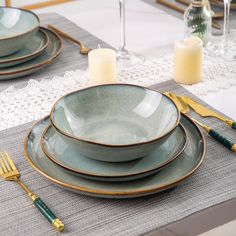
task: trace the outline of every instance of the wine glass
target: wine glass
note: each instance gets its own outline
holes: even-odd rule
[[[120,20],[120,28],[121,32],[120,41],[120,46],[117,52],[117,62],[118,70],[127,69],[131,68],[136,65],[141,64],[145,61],[144,57],[140,55],[133,52],[128,51],[126,45],[125,18],[125,0],[119,0]]]
[[[236,60],[236,53],[233,41],[228,37],[230,36],[229,34],[230,26],[229,28],[230,19],[229,21],[230,10],[231,0],[224,0],[224,22],[223,39],[222,46],[223,56],[225,59]]]
[[[210,52],[213,56],[222,56],[222,59],[227,59],[232,60],[236,59],[236,52],[234,46],[233,39],[232,41],[229,37],[229,25],[230,19],[229,21],[230,10],[231,0],[223,0],[224,4],[224,15],[223,34],[222,41],[220,42],[212,42],[212,43],[209,48]]]

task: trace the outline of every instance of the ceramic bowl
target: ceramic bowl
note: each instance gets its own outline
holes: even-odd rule
[[[119,162],[129,161],[143,157],[151,153],[157,146],[165,142],[179,123],[180,117],[179,111],[173,102],[166,96],[156,91],[147,88],[134,85],[124,84],[112,84],[110,85],[101,85],[88,88],[71,93],[61,98],[56,102],[51,111],[50,118],[51,124],[60,134],[63,139],[71,145],[75,145],[79,149],[81,154],[100,161]]]
[[[39,18],[32,12],[20,9],[14,8],[4,7],[0,7],[0,57],[9,55],[14,53],[18,51],[24,47],[34,34],[38,31],[39,27]]]

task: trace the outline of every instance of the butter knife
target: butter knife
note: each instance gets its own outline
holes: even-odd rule
[[[221,115],[207,108],[190,98],[186,96],[181,96],[182,99],[197,113],[201,116],[204,117],[214,117],[224,122],[233,129],[236,129],[236,122],[232,120],[228,119]]]

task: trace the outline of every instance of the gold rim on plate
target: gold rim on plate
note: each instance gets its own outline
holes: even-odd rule
[[[44,120],[45,120],[45,118],[36,123],[31,129],[27,135],[25,139],[24,146],[24,151],[26,158],[26,159],[33,168],[38,172],[48,179],[62,187],[68,188],[68,189],[80,191],[89,194],[98,194],[106,196],[119,196],[123,197],[127,196],[127,197],[139,194],[149,194],[159,192],[163,190],[168,189],[177,185],[186,179],[190,176],[199,168],[203,161],[205,156],[206,148],[206,144],[205,139],[202,132],[198,126],[186,115],[182,114],[197,130],[201,137],[203,148],[200,159],[193,169],[187,173],[187,174],[176,180],[167,183],[162,185],[157,188],[149,188],[141,190],[130,190],[122,192],[118,191],[109,191],[97,190],[84,187],[75,186],[70,184],[65,183],[52,177],[47,174],[33,163],[27,150],[27,145],[28,139],[30,134],[34,128],[36,126]]]
[[[110,179],[124,177],[129,177],[136,176],[142,174],[148,173],[162,168],[168,164],[176,159],[185,149],[187,145],[187,136],[186,131],[183,125],[180,123],[179,125],[183,131],[185,140],[183,147],[175,154],[171,156],[172,157],[160,165],[159,166],[155,166],[151,168],[143,170],[143,171],[137,173],[137,172],[132,173],[124,175],[125,174],[118,174],[115,176],[105,175],[99,174],[101,175],[97,175],[84,171],[80,171],[77,169],[72,168],[65,165],[59,161],[46,150],[44,139],[45,141],[45,136],[50,127],[52,127],[50,124],[44,131],[40,139],[41,147],[45,155],[52,161],[56,164],[67,170],[75,173],[84,175],[89,176],[107,178],[105,179]]]

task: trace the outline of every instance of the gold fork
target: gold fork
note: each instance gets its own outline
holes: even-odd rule
[[[5,153],[0,152],[0,176],[2,176],[5,180],[9,181],[13,181],[19,184],[24,191],[26,192],[37,208],[42,214],[53,226],[53,227],[59,231],[63,231],[64,229],[64,225],[52,212],[46,205],[43,201],[32,192],[23,184],[19,178],[20,178],[20,173],[17,169],[12,160],[6,151],[3,152]]]

